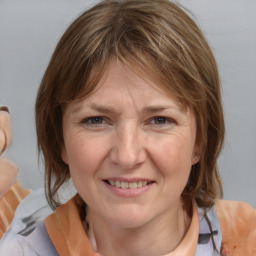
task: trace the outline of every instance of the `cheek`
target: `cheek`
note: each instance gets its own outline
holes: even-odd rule
[[[158,145],[154,149],[154,154],[152,152],[153,160],[157,166],[164,176],[174,176],[178,177],[183,176],[187,177],[189,175],[191,167],[191,159],[193,151],[192,146],[185,140],[171,139],[167,141],[166,140],[162,143],[158,143]]]
[[[161,145],[163,146],[156,148],[154,156],[155,156],[154,161],[157,167],[160,174],[161,174],[160,183],[163,184],[163,189],[164,193],[163,197],[167,200],[177,200],[181,195],[188,181],[191,169],[192,164],[191,163],[191,149],[187,143],[180,143],[167,142]]]
[[[97,138],[92,139],[90,136],[85,136],[81,134],[80,136],[73,136],[73,139],[69,141],[66,145],[66,150],[68,163],[70,170],[72,176],[76,175],[80,177],[89,175],[89,174],[97,171],[98,167],[104,159],[107,151],[106,144],[103,139]]]
[[[71,178],[77,190],[82,197],[84,201],[88,201],[91,196],[91,192],[95,190],[95,180],[97,180],[97,171],[99,167],[100,163],[102,159],[102,152],[99,148],[97,143],[91,143],[89,139],[85,140],[79,135],[79,138],[75,138],[72,142],[66,145],[68,162]]]

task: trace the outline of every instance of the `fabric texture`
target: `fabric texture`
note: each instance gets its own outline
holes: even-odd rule
[[[217,215],[215,206],[211,207],[213,208],[208,209],[202,208],[198,208],[199,228],[198,244],[197,245],[195,255],[219,255],[221,248],[222,237],[220,225]],[[210,230],[210,227],[207,221],[208,218],[212,230]],[[205,216],[207,216],[207,219],[206,218]]]
[[[20,182],[15,182],[7,194],[4,195],[0,200],[0,239],[9,228],[14,217],[14,216],[16,209],[20,203],[30,192],[30,190],[24,188],[18,183]]]
[[[90,242],[83,227],[82,223],[79,218],[79,213],[74,201],[73,199],[66,204],[57,209],[54,213],[47,217],[45,221],[46,228],[51,239],[59,255],[67,255],[74,256],[81,255],[96,256],[91,247]],[[193,255],[198,256],[212,256],[219,255],[218,252],[220,252],[222,235],[221,235],[219,222],[217,216],[215,206],[207,210],[200,208],[199,209],[194,201],[193,203],[193,213],[191,223],[189,229],[184,238],[177,248],[172,252],[164,256],[189,256]],[[206,214],[212,226],[212,230],[211,232],[205,219],[205,214]],[[211,233],[216,245],[216,249],[212,247]]]
[[[249,204],[242,202],[222,200],[217,200],[215,204],[223,238],[222,241],[222,254],[230,256],[256,256],[256,210],[252,208]]]
[[[33,191],[21,202],[17,208],[15,213],[14,218],[9,228],[0,241],[0,256],[57,256],[56,250],[50,240],[48,235],[43,221],[45,217],[46,217],[53,212],[48,205],[44,193],[44,188],[37,190]]]
[[[82,222],[80,219],[79,210],[73,198],[58,208],[52,213],[44,197],[43,189],[33,192],[25,198],[16,211],[15,216],[10,228],[3,237],[0,243],[0,256],[36,256],[95,256],[100,256],[93,251]],[[256,255],[256,210],[245,203],[221,200],[217,200],[214,206],[209,209],[199,208],[194,201],[193,206],[193,214],[191,224],[188,231],[183,240],[175,250],[164,256],[217,256],[221,255],[226,256],[249,256]],[[210,227],[208,222],[212,223]]]

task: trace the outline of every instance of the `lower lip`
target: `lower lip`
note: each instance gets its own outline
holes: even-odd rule
[[[122,197],[129,198],[138,197],[145,193],[151,189],[154,183],[151,183],[147,185],[134,189],[125,188],[121,188],[114,186],[111,185],[105,182],[104,183],[109,190],[116,195]]]

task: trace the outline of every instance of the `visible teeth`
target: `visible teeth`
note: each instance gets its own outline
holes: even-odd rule
[[[115,186],[120,188],[121,186],[120,182],[119,181],[115,181]]]
[[[142,187],[142,181],[140,181],[137,183],[137,187]]]
[[[136,182],[133,182],[129,183],[129,188],[132,189],[136,189],[137,187],[137,183]]]
[[[121,188],[128,188],[129,187],[128,182],[121,182]]]
[[[119,188],[128,189],[128,188],[130,189],[134,189],[139,188],[143,186],[145,186],[149,183],[146,181],[130,182],[125,182],[121,181],[121,182],[117,180],[117,181],[110,180],[108,181],[111,186],[115,186]]]

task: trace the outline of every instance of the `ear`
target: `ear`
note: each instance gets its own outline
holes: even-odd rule
[[[200,161],[200,155],[196,154],[195,153],[192,157],[191,163],[193,164],[191,165],[194,165]]]
[[[197,136],[194,147],[191,161],[192,165],[193,165],[199,162],[200,160],[202,149],[202,144],[200,139],[199,136]]]
[[[68,165],[68,159],[66,149],[64,144],[61,149],[61,155],[62,161]]]

